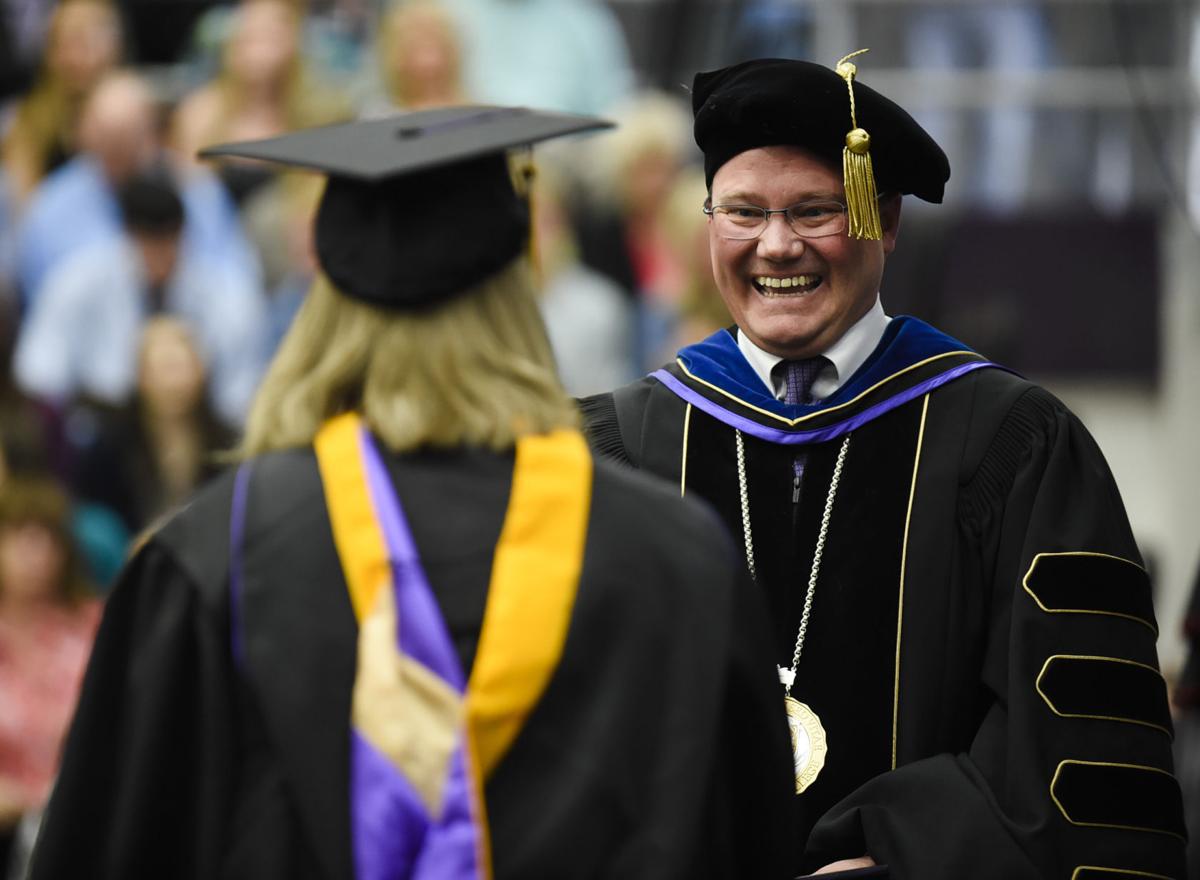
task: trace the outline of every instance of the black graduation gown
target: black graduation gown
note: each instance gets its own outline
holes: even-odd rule
[[[350,704],[358,636],[311,449],[256,458],[241,553],[244,666],[231,657],[229,587],[231,474],[224,475],[148,542],[129,566],[109,602],[35,858],[33,877],[351,878],[348,764]],[[496,878],[786,876],[790,750],[759,602],[743,577],[733,549],[711,512],[636,474],[599,462],[595,470],[583,571],[563,655],[541,700],[485,787]],[[473,451],[389,456],[388,464],[432,585],[465,669],[472,667],[493,555],[511,487],[513,457]]]
[[[919,323],[901,318],[864,369],[874,374],[862,396],[813,416],[807,427],[855,422],[832,517],[793,696],[812,706],[828,733],[824,771],[798,801],[796,834],[804,870],[867,852],[900,880],[1110,879],[1122,876],[1183,877],[1183,832],[1179,789],[1171,774],[1171,723],[1157,657],[1150,591],[1117,489],[1099,449],[1078,420],[1051,394],[965,350],[922,361],[937,331],[920,324],[921,346],[879,371]],[[729,339],[713,337],[693,357],[613,393],[583,400],[594,448],[711,501],[735,536],[743,534],[732,414],[778,428],[781,421],[732,400],[729,388],[745,388],[712,364],[739,356]],[[823,508],[841,436],[792,447],[746,434],[744,439],[751,525],[758,578],[773,617],[776,663],[790,666]],[[799,501],[793,504],[793,456],[799,447],[808,454]],[[949,366],[956,372],[942,385],[929,371]],[[744,359],[727,374],[749,376]]]

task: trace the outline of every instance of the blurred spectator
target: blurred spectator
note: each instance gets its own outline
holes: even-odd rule
[[[679,306],[679,317],[674,336],[659,360],[669,362],[680,348],[702,340],[718,330],[734,324],[714,281],[709,247],[708,220],[702,210],[708,195],[704,174],[700,168],[689,168],[680,177],[666,202],[666,217],[671,244],[683,269],[684,278]]]
[[[417,110],[465,103],[465,95],[462,79],[462,48],[455,20],[439,0],[405,0],[393,4],[381,25],[376,51],[382,93],[364,100],[364,116],[374,116],[398,109]]]
[[[633,352],[634,326],[632,305],[619,286],[603,275],[583,265],[580,261],[563,202],[563,184],[552,167],[539,165],[533,197],[535,245],[542,286],[540,305],[561,381],[569,394],[580,397],[598,393],[625,383],[635,377]]]
[[[986,68],[1002,71],[1028,71],[1046,68],[1052,51],[1044,11],[1029,1],[1007,3],[916,7],[910,16],[907,37],[908,62],[916,70],[931,70],[950,74],[957,69]],[[947,191],[953,198],[964,198],[992,211],[1009,212],[1023,207],[1029,194],[1035,119],[1035,109],[999,100],[977,110],[931,110],[915,114],[918,120],[945,150],[956,170],[955,179],[963,182]],[[976,120],[979,124],[971,128],[966,123]]]
[[[25,395],[13,381],[11,363],[17,328],[15,302],[0,300],[0,485],[11,473],[20,473],[53,471],[58,474],[65,474],[66,462],[60,442],[60,424],[53,409]]]
[[[688,154],[691,125],[687,109],[674,97],[659,93],[646,93],[611,114],[620,123],[614,132],[593,139],[589,169],[591,202],[579,219],[583,260],[633,292],[639,305],[638,358],[642,367],[659,363],[661,351],[671,338],[687,274],[673,245],[666,206]]]
[[[157,111],[154,98],[145,82],[130,72],[115,72],[105,77],[86,102],[80,126],[80,154],[44,180],[31,198],[18,230],[16,257],[19,287],[27,303],[35,299],[50,270],[83,247],[121,237],[121,220],[115,190],[131,177],[163,160],[158,140]],[[208,173],[198,169],[182,178],[180,186],[186,213],[182,244],[185,255],[196,262],[219,266],[239,278],[239,286],[259,281],[258,259],[242,233],[234,206],[219,183]]]
[[[268,186],[251,198],[243,211],[248,232],[256,243],[262,258],[269,313],[266,349],[269,357],[278,346],[313,282],[317,267],[313,241],[313,223],[325,180],[321,175],[294,172],[281,174]]]
[[[206,379],[204,363],[186,323],[161,315],[147,322],[141,340],[136,394],[125,406],[104,416],[91,444],[78,453],[73,488],[79,497],[115,509],[131,532],[138,533],[191,495],[196,488],[219,470],[213,454],[233,447],[235,436],[217,420],[206,400]]]
[[[57,769],[61,742],[72,714],[99,616],[99,607],[83,577],[70,536],[68,499],[53,481],[12,478],[0,486],[0,707],[0,850],[6,849],[22,816],[36,815],[44,804]],[[15,865],[12,876],[23,876]]]
[[[286,0],[301,18],[301,52],[309,68],[324,81],[341,84],[353,81],[369,61],[372,36],[381,17],[380,10],[388,0]],[[195,23],[183,64],[190,83],[199,83],[216,76],[221,67],[225,50],[236,27],[240,5],[239,0],[217,0]],[[142,0],[153,4],[161,0]]]
[[[128,180],[118,194],[125,233],[120,243],[102,242],[68,258],[48,276],[43,291],[34,302],[19,337],[15,357],[15,376],[27,393],[62,405],[80,394],[113,404],[123,402],[136,386],[138,342],[146,318],[164,310],[181,318],[191,327],[211,366],[213,403],[220,416],[232,424],[239,424],[254,392],[265,358],[266,309],[260,291],[220,264],[198,260],[182,248],[183,205],[167,174],[144,173]]]
[[[77,148],[77,129],[84,100],[99,80],[118,63],[121,52],[121,34],[116,10],[108,0],[63,0],[54,11],[50,23],[41,70],[31,93],[17,105],[13,122],[3,141],[3,168],[8,181],[9,197],[15,205],[23,204],[41,179],[73,156]]]
[[[0,486],[11,477],[45,476],[51,473],[61,478],[69,472],[70,458],[61,420],[54,409],[25,395],[13,384],[10,366],[13,337],[16,333],[13,304],[0,302]],[[85,561],[91,582],[98,587],[108,587],[123,561],[129,534],[114,512],[104,506],[77,502],[73,507],[71,524],[75,540]]]
[[[447,0],[446,6],[456,14],[463,35],[466,92],[482,103],[525,106],[587,114],[602,113],[628,96],[633,84],[628,48],[618,19],[601,0]]]
[[[185,161],[194,161],[198,150],[217,143],[265,138],[293,130],[345,120],[351,116],[348,102],[326,88],[309,72],[300,49],[301,21],[295,5],[287,0],[244,0],[237,9],[232,32],[223,52],[221,69],[216,79],[184,98],[173,119],[173,146]],[[274,172],[261,164],[224,162],[217,173],[239,205],[250,192],[272,178]]]

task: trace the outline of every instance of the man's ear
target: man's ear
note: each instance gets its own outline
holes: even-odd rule
[[[879,206],[883,246],[885,254],[891,254],[895,249],[900,223],[902,196],[900,193],[888,193],[881,198]]]

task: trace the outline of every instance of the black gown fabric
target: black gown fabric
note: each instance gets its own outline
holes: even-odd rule
[[[1111,880],[1123,876],[1182,878],[1184,826],[1178,786],[1171,774],[1171,723],[1158,662],[1150,590],[1118,491],[1098,447],[1078,420],[1050,393],[1002,369],[984,368],[967,373],[862,422],[850,435],[793,695],[816,711],[828,734],[824,771],[797,801],[795,837],[803,870],[868,853],[898,880]],[[743,535],[734,427],[652,378],[582,401],[594,448],[712,502],[734,535]],[[746,434],[744,438],[749,513],[758,580],[773,621],[775,661],[790,667],[818,532],[841,438],[792,447]],[[868,395],[906,397],[921,372],[898,363],[897,372]],[[673,366],[669,374],[705,405],[724,391]],[[807,454],[799,498],[793,503],[793,458],[798,448]],[[841,411],[856,419],[866,406],[851,402]]]
[[[349,810],[349,728],[357,633],[311,449],[269,454],[254,461],[240,561],[242,602],[230,609],[230,473],[220,478],[141,549],[110,598],[34,860],[34,880],[71,877],[346,878],[353,876]],[[765,615],[713,513],[641,476],[599,461],[595,469],[583,571],[563,654],[539,703],[485,787],[496,878],[787,876],[790,748],[765,634]],[[511,489],[513,458],[480,450],[387,456],[388,466],[447,626],[466,669],[470,669],[482,620],[493,554]],[[245,638],[240,663],[231,644],[231,609]]]

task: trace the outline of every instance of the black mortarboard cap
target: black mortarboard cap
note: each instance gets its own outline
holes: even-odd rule
[[[711,184],[716,171],[733,156],[752,148],[785,144],[800,146],[840,167],[851,119],[847,82],[836,70],[814,63],[782,59],[760,59],[696,75],[692,89],[695,139],[704,154],[707,183]],[[857,124],[870,132],[874,172],[879,191],[912,194],[928,202],[941,203],[950,173],[949,163],[941,148],[902,107],[855,79],[853,86]]]
[[[356,299],[395,309],[417,309],[464,292],[518,257],[529,236],[529,213],[525,198],[514,189],[507,159],[507,150],[564,135],[612,126],[597,118],[504,107],[468,106],[407,113],[386,118],[309,129],[269,139],[214,146],[201,151],[202,157],[237,156],[321,171],[329,177],[314,223],[316,252],[321,268],[341,292]]]

